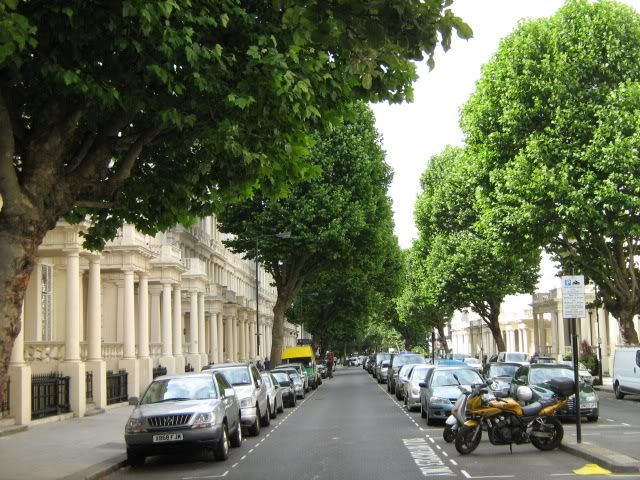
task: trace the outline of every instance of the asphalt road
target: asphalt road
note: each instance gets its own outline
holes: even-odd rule
[[[436,477],[467,479],[491,478],[540,479],[576,476],[574,472],[588,462],[561,451],[542,452],[529,445],[514,446],[512,454],[507,446],[492,446],[485,437],[474,454],[461,457],[453,445],[444,443],[441,436],[442,427],[428,427],[418,412],[406,412],[400,403],[360,367],[341,368],[317,390],[312,393],[294,409],[287,409],[267,428],[263,428],[259,437],[246,438],[241,448],[232,450],[226,462],[208,462],[196,453],[191,457],[155,457],[148,459],[144,467],[135,469],[125,468],[111,475],[109,479],[129,479],[136,478],[198,480],[221,478],[252,480],[306,480],[325,479],[348,480],[403,480]],[[600,421],[609,423],[603,411]],[[575,426],[566,424],[567,431]],[[629,403],[632,409],[639,405]]]
[[[627,395],[623,400],[617,400],[612,393],[602,391],[598,392],[600,403],[599,422],[582,422],[582,442],[589,442],[602,445],[612,450],[640,460],[640,395]],[[565,433],[575,438],[576,432],[575,422],[564,422]]]

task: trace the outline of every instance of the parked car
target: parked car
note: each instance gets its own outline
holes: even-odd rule
[[[586,367],[582,362],[578,362],[578,373],[580,380],[581,380],[589,385],[593,385],[594,379],[592,375]],[[573,369],[573,362],[569,360],[565,360],[561,362],[561,364],[570,366]]]
[[[422,364],[426,363],[424,358],[425,357],[419,354],[409,353],[399,353],[391,355],[390,364],[387,373],[388,380],[387,383],[387,389],[389,393],[395,393],[396,389],[396,384],[398,380],[398,372],[401,366],[408,364]]]
[[[267,395],[267,389],[257,369],[254,365],[247,363],[223,363],[219,364],[211,365],[211,371],[222,373],[235,390],[241,407],[241,424],[246,427],[249,434],[255,436],[259,435],[261,425],[267,427],[270,423],[270,407]]]
[[[127,461],[134,467],[143,465],[147,456],[197,449],[211,450],[217,460],[226,460],[229,453],[229,446],[240,447],[242,440],[240,406],[236,393],[223,375],[209,372],[172,376],[161,376],[154,379],[140,398],[131,397],[128,403],[136,405],[125,426],[125,439],[127,450]]]
[[[272,375],[280,386],[280,390],[282,395],[282,402],[283,406],[288,407],[296,407],[296,394],[294,388],[294,381],[292,377],[290,377],[288,373],[284,371],[273,371]]]
[[[613,386],[615,395],[617,399],[622,399],[627,394],[640,394],[640,347],[617,347],[615,351],[613,367]]]
[[[320,360],[317,365],[317,369],[321,379],[326,379],[327,375],[327,365],[325,360]]]
[[[482,364],[480,360],[474,357],[464,357],[463,362],[472,368],[473,368],[479,372],[481,372],[483,367],[482,368]]]
[[[526,365],[529,364],[528,354],[523,352],[499,352],[497,358],[497,362],[505,362],[518,363],[522,365]]]
[[[377,376],[376,376],[378,383],[386,383],[388,380],[388,372],[390,365],[390,360],[391,359],[387,358],[382,360],[380,364],[377,368]]]
[[[460,353],[448,353],[446,359],[449,360],[453,360],[464,361],[464,359],[468,357],[468,355]]]
[[[544,356],[535,356],[531,357],[530,362],[532,364],[538,363],[551,364],[558,363],[556,359],[552,357]]]
[[[272,370],[273,373],[280,372],[286,372],[292,380],[293,384],[293,389],[296,396],[297,397],[304,399],[306,394],[303,378],[301,376],[298,369],[295,368],[291,365],[281,365]]]
[[[434,368],[433,365],[424,364],[422,365],[417,365],[412,368],[408,378],[408,382],[403,384],[404,391],[403,396],[405,408],[410,411],[420,407],[420,383],[423,382],[429,369]]]
[[[395,390],[395,395],[398,400],[404,400],[405,385],[408,384],[408,378],[411,372],[415,366],[420,364],[406,364],[401,366],[398,371],[397,382]]]
[[[267,395],[269,400],[269,404],[271,408],[269,413],[271,418],[274,419],[276,418],[278,412],[283,412],[283,405],[282,392],[279,384],[277,380],[273,378],[271,373],[267,372],[262,372],[261,376],[267,388]]]
[[[512,397],[520,386],[525,385],[530,387],[533,392],[533,400],[548,398],[552,396],[553,392],[544,383],[554,378],[568,378],[573,380],[574,376],[573,369],[567,365],[559,364],[534,364],[521,366],[517,371],[511,384],[510,393]],[[587,418],[592,421],[597,421],[599,416],[599,399],[593,387],[581,381],[579,389],[580,395],[580,411],[582,416]],[[556,412],[556,416],[575,418],[575,398],[573,394],[568,400],[566,405],[563,409]]]
[[[384,360],[389,360],[391,356],[391,354],[382,352],[375,354],[375,363],[374,363],[372,375],[377,379],[379,383],[382,383],[381,379],[380,381],[379,371]]]
[[[505,397],[509,395],[510,386],[516,372],[521,365],[517,363],[510,363],[504,362],[500,363],[496,362],[486,364],[483,370],[484,378],[491,383],[490,387],[494,394],[499,397]]]
[[[304,388],[305,393],[309,391],[310,387],[309,378],[306,371],[304,365],[300,363],[293,362],[291,363],[286,363],[279,365],[273,369],[291,368],[295,369],[302,380]]]
[[[463,366],[436,366],[428,370],[424,381],[419,383],[420,389],[420,394],[421,416],[427,420],[427,424],[431,425],[434,421],[438,420],[445,421],[450,414],[453,405],[459,397],[460,393],[459,385],[465,385],[469,386],[480,383],[484,383],[484,380],[478,372],[463,363]]]

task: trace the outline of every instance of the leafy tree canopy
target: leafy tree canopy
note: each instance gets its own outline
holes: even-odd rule
[[[247,258],[258,259],[272,275],[278,291],[278,297],[274,310],[275,321],[271,360],[277,363],[281,353],[282,327],[284,315],[304,283],[310,276],[326,268],[344,268],[347,272],[357,256],[374,258],[386,249],[392,228],[390,201],[386,194],[391,178],[391,171],[385,161],[371,111],[363,104],[356,104],[350,107],[348,118],[331,132],[320,132],[309,160],[322,171],[318,178],[296,185],[289,197],[277,199],[256,198],[228,206],[218,217],[221,231],[234,234],[233,238],[225,242],[233,251],[246,253]],[[357,260],[365,266],[364,273],[370,260]],[[291,238],[278,238],[285,231]]]
[[[554,17],[524,23],[502,42],[494,58],[485,66],[476,91],[463,110],[462,123],[470,151],[477,160],[480,176],[489,179],[482,190],[484,232],[508,245],[523,244],[546,248],[562,263],[564,270],[585,273],[599,285],[605,305],[619,320],[623,341],[636,344],[639,340],[631,319],[640,311],[640,294],[636,256],[640,240],[638,226],[639,210],[637,173],[640,168],[638,122],[640,59],[640,16],[630,7],[611,1],[571,0]]]

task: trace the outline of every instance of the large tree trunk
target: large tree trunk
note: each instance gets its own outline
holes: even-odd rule
[[[605,308],[615,317],[618,323],[622,340],[625,345],[638,345],[639,338],[633,322],[635,315],[639,313],[639,307],[638,303],[633,296],[623,296],[619,294],[621,292],[612,292],[608,287],[601,287],[600,290]]]
[[[34,223],[22,224],[10,220],[4,211],[0,216],[0,359],[0,385],[6,381],[10,359],[14,341],[22,328],[21,321],[21,314],[24,298],[34,264],[37,248],[41,243],[48,228],[40,226]],[[0,389],[0,403],[5,400],[1,397],[4,389]]]
[[[439,336],[439,340],[442,347],[447,355],[450,351],[448,345],[448,344],[444,330],[444,325],[438,323],[437,328],[438,334]]]
[[[270,355],[270,363],[272,366],[276,366],[280,364],[282,359],[282,354],[284,334],[284,324],[286,311],[291,307],[295,292],[290,288],[285,285],[282,292],[279,291],[277,299],[273,309],[274,315],[274,319],[272,331],[272,345]]]
[[[499,353],[506,350],[506,346],[502,334],[499,322],[500,307],[502,300],[493,298],[480,302],[472,303],[473,310],[478,314],[488,327],[491,332]]]

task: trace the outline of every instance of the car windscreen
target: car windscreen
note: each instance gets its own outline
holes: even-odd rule
[[[217,398],[216,390],[213,381],[213,377],[186,377],[180,378],[160,379],[153,381],[144,394],[141,400],[140,404],[149,404],[172,401],[196,400],[213,399]]]
[[[422,382],[425,378],[426,375],[430,368],[431,367],[422,367],[418,366],[413,369],[411,374],[411,378],[414,383],[417,382]]]
[[[289,376],[284,372],[273,372],[272,374],[276,379],[280,385],[290,385],[291,382]]]
[[[459,384],[466,385],[470,385],[478,383],[483,383],[483,381],[479,374],[474,370],[470,369],[461,369],[457,370],[443,370],[434,372],[431,383],[431,387],[456,386]],[[454,376],[457,376],[457,381]]]
[[[529,375],[529,383],[534,385],[541,384],[545,382],[554,378],[567,378],[572,379],[574,378],[573,371],[568,368],[531,368]]]
[[[424,357],[417,355],[398,355],[393,358],[393,367],[395,368],[404,365],[412,363],[425,363]]]
[[[249,371],[247,367],[238,367],[234,368],[225,368],[220,370],[227,380],[232,386],[247,385],[253,384],[252,382]]]
[[[515,365],[490,365],[488,372],[488,377],[513,377],[519,366]]]
[[[528,357],[529,356],[525,353],[509,353],[505,354],[505,361],[510,362],[526,362]]]
[[[261,376],[266,385],[270,388],[272,387],[272,384],[270,376],[267,374],[262,374]]]

